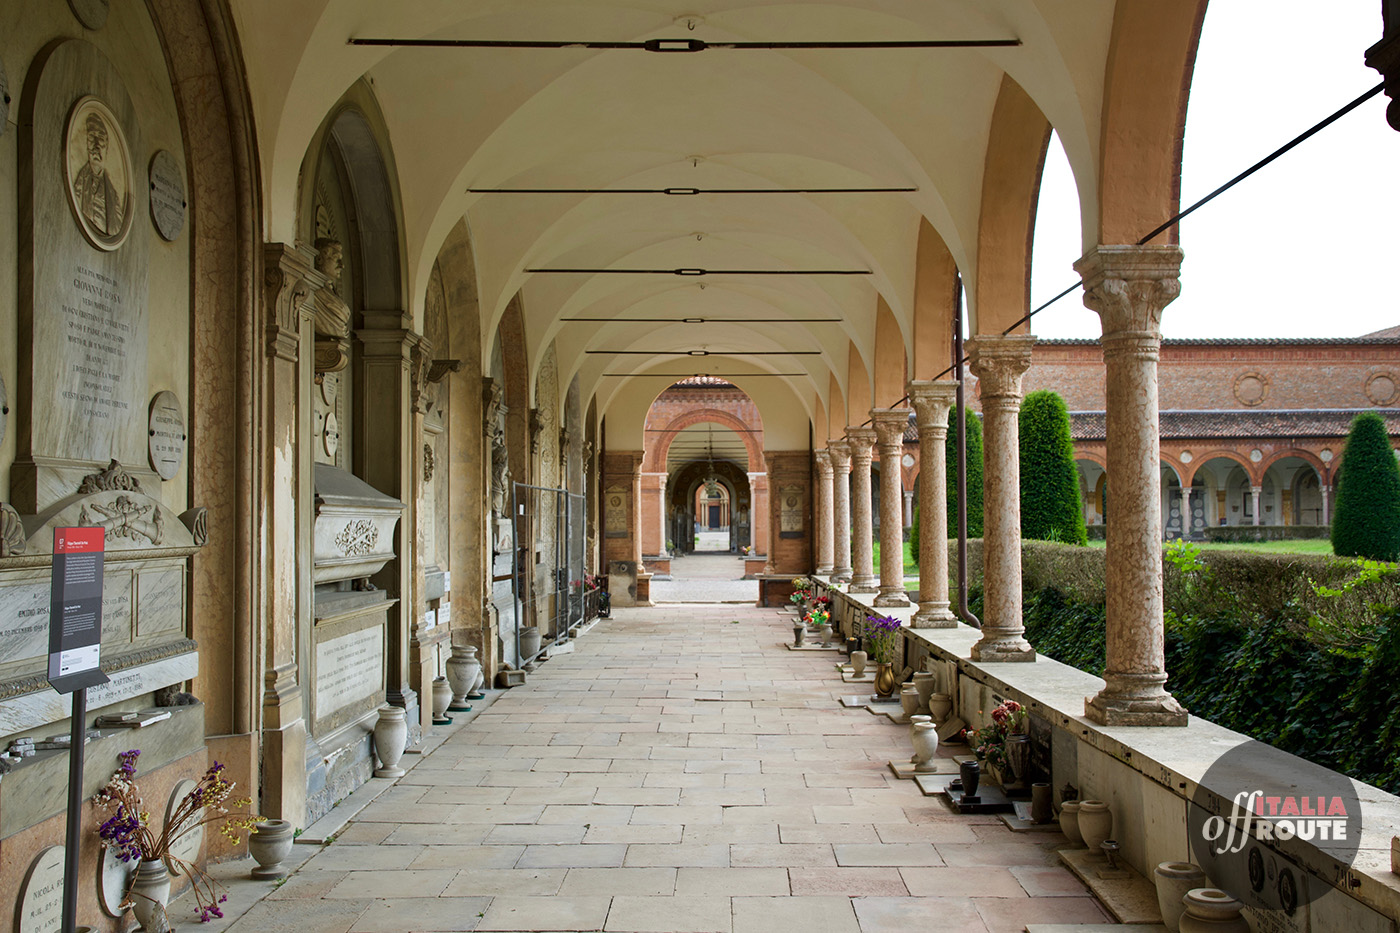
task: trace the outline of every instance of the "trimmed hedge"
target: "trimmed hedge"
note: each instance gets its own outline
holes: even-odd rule
[[[1338,482],[1337,498],[1331,536],[1334,552],[1338,555],[1389,561],[1400,559],[1400,467],[1392,448],[1384,419],[1377,412],[1363,412],[1354,419],[1345,447]]]
[[[1324,539],[1329,537],[1331,532],[1330,526],[1318,525],[1264,525],[1258,526],[1240,525],[1207,527],[1202,530],[1205,540],[1215,542],[1242,542],[1247,541]]]
[[[1164,556],[1167,688],[1194,714],[1394,793],[1400,793],[1400,704],[1395,703],[1394,678],[1400,667],[1400,567],[1320,556],[1205,552],[1188,544],[1171,546]],[[1024,619],[1027,639],[1044,655],[1101,677],[1104,664],[1104,551],[1028,541],[1023,542]],[[969,552],[969,574],[981,584],[981,550]],[[979,591],[973,611],[981,613]]]
[[[1068,411],[1063,398],[1051,390],[1038,390],[1026,395],[1020,410],[1019,434],[1021,529],[1023,538],[1052,541],[1081,545],[1087,544],[1083,504],[1081,499]]]
[[[981,537],[983,530],[983,453],[981,417],[970,411],[966,423],[967,523],[969,537]],[[950,411],[948,432],[945,446],[947,483],[947,518],[949,539],[956,539],[958,533],[957,524],[957,463],[956,430],[958,410],[955,405]]]

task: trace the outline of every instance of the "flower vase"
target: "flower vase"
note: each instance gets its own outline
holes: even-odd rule
[[[1040,824],[1049,823],[1053,817],[1053,790],[1050,784],[1045,782],[1032,783],[1031,790],[1031,819],[1033,823]]]
[[[378,719],[373,729],[374,751],[382,765],[374,771],[374,777],[393,778],[402,777],[406,773],[398,764],[406,748],[408,730],[404,708],[393,706],[379,708]]]
[[[445,714],[453,696],[453,691],[445,677],[437,677],[432,683],[432,721],[434,725],[450,724],[453,720]]]
[[[1059,816],[1061,830],[1073,846],[1084,846],[1084,840],[1080,830],[1078,821],[1081,802],[1077,800],[1069,800],[1063,802]]]
[[[526,627],[519,630],[519,651],[521,664],[527,663],[541,651],[542,633],[538,627]]]
[[[933,760],[936,756],[938,748],[937,726],[925,717],[926,721],[917,723],[913,727],[913,742],[915,753],[915,773],[929,773],[934,771],[936,767]]]
[[[981,771],[979,763],[974,760],[960,762],[960,777],[963,789],[963,800],[969,802],[976,802],[978,798],[976,793],[980,783]]]
[[[934,688],[934,675],[927,671],[918,671],[913,674],[913,684],[918,694],[918,713],[930,713],[930,706]]]
[[[288,870],[281,864],[291,852],[294,839],[294,829],[290,820],[270,819],[255,824],[249,835],[249,852],[259,865],[251,870],[251,878],[259,880],[277,880],[287,876]]]
[[[851,671],[854,678],[857,679],[863,678],[868,659],[867,652],[860,650],[855,650],[850,652]]]
[[[803,647],[805,643],[806,628],[805,623],[799,621],[793,625],[794,639],[793,647]]]
[[[451,649],[451,655],[445,663],[446,677],[453,693],[451,701],[446,710],[464,712],[472,709],[467,701],[469,693],[482,666],[477,658],[477,648],[473,646],[462,646],[454,645]]]
[[[891,664],[883,662],[878,662],[874,685],[877,697],[888,699],[895,689],[895,676]]]
[[[920,723],[932,723],[931,718],[926,715],[916,714],[909,717],[909,729],[911,744],[914,742],[915,730]],[[915,747],[915,754],[911,757],[910,761],[914,763],[918,763],[917,745]]]
[[[129,890],[135,917],[144,933],[167,933],[171,929],[166,910],[170,894],[171,880],[168,870],[162,859],[141,861],[133,874]]]
[[[831,627],[829,623],[822,623],[818,628],[821,640],[821,647],[825,648],[830,647],[830,642],[832,631]]]
[[[1185,909],[1184,897],[1190,890],[1209,887],[1209,881],[1203,870],[1194,863],[1168,861],[1157,864],[1153,874],[1159,907],[1164,924],[1170,933],[1180,933],[1182,915]]]
[[[1184,909],[1180,921],[1180,933],[1249,933],[1251,927],[1241,913],[1244,905],[1224,891],[1214,888],[1204,887],[1191,890],[1184,897]]]
[[[1113,815],[1106,802],[1096,800],[1083,800],[1079,808],[1078,827],[1084,843],[1089,849],[1091,854],[1097,855],[1101,850],[1102,842],[1112,837]]]
[[[952,711],[952,700],[949,694],[935,693],[929,699],[929,712],[935,723],[941,726],[949,719]]]
[[[1004,746],[1006,760],[1011,777],[1015,782],[1024,784],[1029,782],[1031,745],[1029,736],[1023,733],[1009,735]]]
[[[903,712],[903,718],[906,721],[917,712],[919,699],[917,691],[915,687],[912,683],[906,683],[902,685],[900,693],[900,700]]]

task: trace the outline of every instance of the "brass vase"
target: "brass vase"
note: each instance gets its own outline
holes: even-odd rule
[[[895,676],[891,664],[879,661],[874,682],[876,694],[881,697],[890,697],[895,689]]]

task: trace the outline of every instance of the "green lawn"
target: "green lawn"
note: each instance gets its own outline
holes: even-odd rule
[[[904,575],[917,577],[919,572],[917,556],[912,554],[910,543],[906,540],[903,544],[904,568]],[[880,542],[876,539],[873,543],[873,567],[878,575],[880,564]]]
[[[1203,550],[1212,551],[1246,551],[1258,553],[1274,553],[1320,555],[1329,556],[1334,553],[1329,539],[1305,539],[1255,542],[1201,542],[1196,545]],[[1088,542],[1090,547],[1105,548],[1106,542],[1102,540]]]

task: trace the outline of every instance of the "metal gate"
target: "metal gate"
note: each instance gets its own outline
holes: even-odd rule
[[[515,541],[512,571],[512,584],[516,613],[515,642],[520,665],[531,662],[551,646],[569,637],[570,632],[585,621],[585,496],[562,489],[515,483],[512,494]]]

